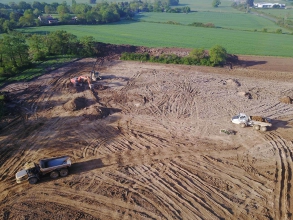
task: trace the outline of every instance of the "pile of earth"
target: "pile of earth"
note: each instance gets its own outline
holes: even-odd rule
[[[238,96],[243,97],[248,99],[252,99],[252,97],[250,93],[248,92],[241,91],[237,93]]]
[[[233,79],[228,79],[226,82],[226,83],[228,86],[237,87],[241,86],[241,84],[237,81],[239,80]]]
[[[121,110],[119,109],[114,108],[110,108],[98,106],[90,106],[90,107],[85,109],[83,116],[84,117],[89,120],[93,120],[102,119],[108,117],[108,116],[117,112],[121,112]]]
[[[280,102],[283,103],[288,104],[292,104],[292,98],[288,97],[290,96],[285,96],[281,98],[280,97]]]
[[[71,100],[64,104],[64,106],[63,106],[65,110],[70,111],[75,111],[85,108],[87,104],[87,102],[86,98],[82,97],[78,97]]]
[[[260,116],[251,116],[251,120],[262,122],[266,122],[269,123],[269,121],[267,119]]]

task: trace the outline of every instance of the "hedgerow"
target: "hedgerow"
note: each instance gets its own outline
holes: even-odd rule
[[[192,50],[188,56],[182,57],[178,56],[174,54],[162,54],[158,56],[151,55],[147,53],[132,53],[126,52],[122,53],[120,60],[124,60],[145,61],[149,62],[169,64],[179,64],[190,65],[213,66],[222,66],[226,61],[228,55],[225,48],[222,47],[218,45],[210,49],[210,54],[208,53],[203,49],[196,49]]]

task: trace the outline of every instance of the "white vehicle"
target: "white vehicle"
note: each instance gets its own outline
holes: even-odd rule
[[[266,131],[267,129],[267,127],[271,127],[272,126],[271,121],[269,118],[263,118],[259,116],[247,116],[246,114],[242,113],[239,114],[231,118],[232,123],[238,124],[243,128],[247,126],[254,126],[252,127],[256,130]]]

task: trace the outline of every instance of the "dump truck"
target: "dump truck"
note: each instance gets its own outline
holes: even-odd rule
[[[247,126],[252,126],[255,130],[266,131],[267,129],[267,127],[271,127],[272,126],[271,119],[258,116],[247,116],[246,114],[242,113],[232,117],[231,119],[232,123],[238,124],[243,128]]]
[[[56,157],[44,159],[41,159],[38,164],[33,162],[28,162],[24,165],[24,169],[16,173],[15,178],[16,176],[16,183],[20,183],[26,180],[31,184],[36,184],[43,176],[48,175],[53,179],[55,179],[60,176],[63,177],[67,176],[69,172],[68,169],[71,165],[71,160],[69,156],[62,156],[60,157]]]

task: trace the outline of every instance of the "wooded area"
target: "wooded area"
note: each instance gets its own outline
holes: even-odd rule
[[[79,57],[86,57],[93,56],[97,52],[95,48],[95,42],[93,36],[86,36],[79,39],[74,35],[66,32],[67,31],[56,31],[50,33],[46,35],[25,35],[19,32],[12,32],[9,34],[4,34],[2,39],[0,39],[0,76],[8,76],[16,74],[29,67],[33,64],[34,61],[40,61],[45,60],[47,56],[62,55],[73,55]]]
[[[164,11],[172,13],[186,13],[190,12],[190,8],[188,6],[177,8],[172,8],[169,6],[178,5],[179,0],[156,0],[154,3],[138,1],[111,3],[106,2],[98,3],[93,6],[89,4],[77,4],[75,0],[72,0],[72,5],[68,5],[65,0],[60,4],[56,2],[50,4],[43,2],[35,1],[31,4],[21,0],[18,4],[14,2],[7,4],[0,3],[0,33],[7,32],[20,27],[28,27],[45,25],[68,24],[104,24],[119,21],[121,18],[130,19],[138,12],[162,12]],[[52,18],[51,14],[52,14],[58,17]]]

